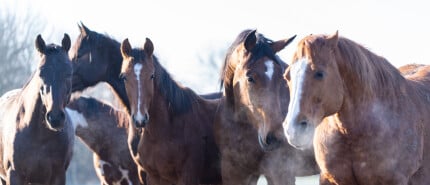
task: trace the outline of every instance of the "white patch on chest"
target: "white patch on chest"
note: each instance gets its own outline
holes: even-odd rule
[[[273,61],[269,60],[267,60],[266,62],[265,60],[266,71],[265,73],[266,75],[269,79],[270,80],[272,79],[274,71],[274,66]]]
[[[143,116],[140,110],[141,102],[141,90],[140,75],[143,66],[141,65],[143,64],[138,63],[134,65],[134,72],[136,77],[138,89],[138,94],[137,107],[137,111],[136,120],[143,120]]]
[[[84,128],[88,127],[88,123],[86,119],[83,114],[80,113],[75,110],[71,109],[67,107],[65,108],[66,112],[70,119],[73,125],[74,129],[75,129],[79,126],[83,128]]]

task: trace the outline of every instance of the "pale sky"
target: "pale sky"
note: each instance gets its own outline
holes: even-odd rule
[[[15,4],[17,11],[21,11],[19,7],[29,6],[44,16],[50,25],[54,25],[56,31],[69,33],[73,43],[79,33],[77,23],[81,21],[92,30],[108,34],[119,41],[128,38],[133,46],[142,46],[146,36],[150,38],[154,44],[156,54],[167,69],[177,80],[201,93],[218,90],[217,76],[208,77],[208,69],[198,61],[198,56],[206,56],[214,50],[218,51],[229,46],[239,33],[244,29],[255,28],[269,38],[276,40],[288,38],[297,33],[297,39],[279,54],[285,62],[290,63],[291,55],[300,39],[311,33],[317,34],[321,33],[330,34],[338,30],[340,35],[351,39],[362,44],[377,54],[385,57],[394,65],[398,67],[409,63],[419,63],[430,64],[430,1],[422,0],[362,0],[358,1],[334,0],[308,0],[284,1],[218,0],[214,1],[198,0],[159,0],[149,1],[145,0],[133,1],[129,0],[113,1],[70,0],[66,1],[52,0],[0,0],[0,6]],[[59,34],[49,42],[60,42],[62,34]]]

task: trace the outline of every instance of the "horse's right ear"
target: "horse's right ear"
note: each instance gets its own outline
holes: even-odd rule
[[[149,57],[150,56],[152,56],[154,49],[154,47],[152,41],[148,38],[147,37],[144,45],[144,50],[145,54]]]
[[[337,30],[334,34],[327,37],[327,42],[330,46],[335,47],[337,47],[338,41],[338,32]]]
[[[40,34],[39,34],[36,39],[35,44],[35,46],[37,50],[40,54],[44,54],[46,49],[46,46],[44,41]]]
[[[128,39],[127,37],[122,43],[121,46],[121,53],[124,59],[125,58],[129,58],[127,57],[131,56],[132,49]]]
[[[251,51],[255,46],[257,42],[256,34],[256,30],[252,30],[251,32],[247,34],[244,44],[245,48],[247,51]]]
[[[80,23],[80,27],[79,25],[80,30],[83,35],[88,35],[89,34],[91,30],[89,30],[81,21]]]

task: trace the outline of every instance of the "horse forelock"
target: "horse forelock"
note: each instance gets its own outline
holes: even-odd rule
[[[244,62],[241,60],[234,57],[238,57],[236,52],[239,47],[244,43],[246,39],[248,34],[254,30],[244,30],[237,36],[235,40],[229,48],[226,55],[222,69],[221,74],[221,79],[220,88],[224,87],[225,91],[224,92],[228,102],[232,105],[234,104],[233,81],[234,76],[236,68],[239,63],[237,62]],[[257,43],[250,52],[251,54],[249,60],[246,61],[245,65],[249,66],[254,64],[255,62],[264,57],[267,57],[274,62],[280,65],[285,70],[286,65],[275,53],[270,46],[273,42],[272,40],[267,38],[261,33],[256,34],[257,39]]]

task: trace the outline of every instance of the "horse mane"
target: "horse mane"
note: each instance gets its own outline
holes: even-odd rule
[[[247,29],[241,32],[236,38],[232,44],[227,51],[223,66],[222,66],[221,70],[220,84],[220,88],[225,88],[224,92],[228,103],[232,106],[234,104],[233,83],[233,79],[235,71],[237,64],[230,61],[231,57],[236,49],[240,44],[244,43],[246,39],[248,34],[254,30]],[[251,60],[247,65],[251,65],[256,61],[263,56],[267,56],[280,65],[285,68],[286,64],[278,57],[276,55],[273,51],[270,46],[273,42],[273,41],[267,38],[261,33],[256,33],[257,41],[256,46],[252,49],[253,54],[255,54]]]
[[[172,113],[182,114],[192,109],[193,103],[197,101],[198,97],[192,90],[179,84],[179,83],[172,79],[170,75],[158,61],[157,57],[153,56],[153,58],[155,69],[155,74],[156,74],[154,79],[156,91],[157,89],[164,98],[168,105],[169,109],[172,109]]]
[[[405,80],[399,71],[383,57],[376,55],[366,48],[346,38],[340,37],[338,41],[338,47],[341,56],[346,63],[337,65],[344,66],[345,74],[353,74],[358,79],[352,79],[362,85],[363,91],[370,96],[378,95],[382,98],[386,98],[389,100],[395,99],[401,91],[400,90],[401,85],[399,83]]]

